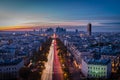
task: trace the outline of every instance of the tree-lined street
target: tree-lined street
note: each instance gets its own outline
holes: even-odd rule
[[[50,45],[50,50],[47,58],[48,60],[45,64],[45,70],[44,70],[42,75],[41,80],[52,80],[53,66],[54,52],[54,41],[53,39],[51,46]]]
[[[54,42],[54,61],[53,72],[54,72],[53,76],[53,80],[63,80],[64,78],[63,77],[63,73],[61,65],[60,60],[58,56],[58,52],[56,46],[57,48],[56,39]],[[56,36],[55,35],[55,37],[56,37]]]
[[[45,68],[42,73],[41,80],[64,80],[63,76],[63,72],[62,69],[58,55],[57,49],[56,46],[57,46],[56,41],[56,37],[54,33],[53,38],[50,48],[49,53],[47,59],[48,60],[45,64]]]

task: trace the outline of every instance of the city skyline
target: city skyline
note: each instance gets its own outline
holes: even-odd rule
[[[120,0],[0,0],[0,80],[120,80]]]
[[[90,22],[91,22],[93,26],[114,26],[119,29],[120,22],[120,18],[119,13],[120,15],[120,8],[119,10],[120,4],[119,6],[120,1],[118,0],[100,0],[102,1],[94,0],[55,0],[50,1],[48,0],[1,0],[0,3],[0,10],[1,8],[0,15],[0,30],[13,30],[22,29],[24,30],[38,27],[45,27],[64,26],[85,26]]]

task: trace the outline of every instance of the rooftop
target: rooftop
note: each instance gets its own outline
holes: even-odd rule
[[[15,65],[19,64],[22,60],[23,59],[16,59],[12,61],[8,60],[4,60],[4,62],[0,62],[0,66],[6,66]]]
[[[89,58],[85,58],[84,61],[89,64],[100,65],[108,65],[106,64],[110,63],[110,59],[99,59]]]

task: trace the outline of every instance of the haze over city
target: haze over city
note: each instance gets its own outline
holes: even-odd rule
[[[120,0],[0,0],[0,80],[120,80]]]

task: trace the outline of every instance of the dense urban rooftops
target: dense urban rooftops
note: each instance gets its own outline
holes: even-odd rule
[[[84,58],[84,61],[89,64],[100,65],[108,65],[106,64],[110,63],[110,59],[100,59],[88,58]]]
[[[12,61],[8,59],[9,60],[0,60],[0,66],[6,66],[15,65],[19,64],[22,60],[21,57],[20,59],[16,59]]]

